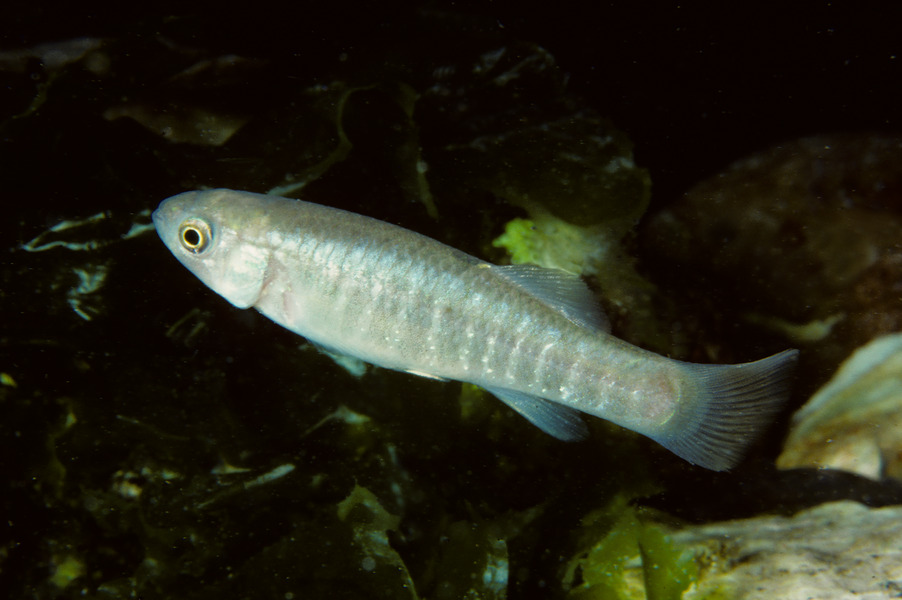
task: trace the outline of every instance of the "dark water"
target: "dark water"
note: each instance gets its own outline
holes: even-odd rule
[[[2,30],[0,152],[3,193],[0,359],[0,465],[5,477],[0,582],[15,597],[482,598],[563,598],[579,581],[571,566],[616,517],[626,498],[693,522],[792,510],[845,496],[880,505],[899,502],[898,488],[845,477],[772,471],[785,421],[754,448],[748,461],[728,475],[702,472],[627,432],[593,422],[593,441],[570,446],[548,438],[478,391],[372,369],[360,379],[255,313],[237,311],[200,284],[169,255],[152,231],[128,235],[164,197],[203,185],[262,191],[307,179],[304,197],[399,223],[491,260],[505,259],[491,243],[508,221],[529,211],[524,195],[574,222],[605,223],[655,213],[734,160],[784,140],[828,132],[898,132],[901,118],[899,38],[891,15],[815,2],[790,11],[725,8],[491,8],[429,2],[421,8],[300,7],[278,13],[257,12],[116,16],[30,5],[7,9]],[[722,355],[742,361],[782,349],[786,341],[761,332],[739,342],[724,334]],[[584,165],[602,165],[633,153],[638,166],[605,179]],[[73,225],[40,239],[61,245],[31,254],[21,247],[64,220]],[[640,336],[627,306],[614,320],[616,333]],[[654,264],[638,263],[642,280],[665,285]],[[810,389],[827,378],[814,365],[799,386]],[[629,256],[640,254],[627,228],[616,222]],[[685,340],[670,350],[697,356],[701,347]],[[581,193],[554,194],[563,179]],[[679,300],[666,308],[680,321]],[[590,528],[582,518],[602,513]]]

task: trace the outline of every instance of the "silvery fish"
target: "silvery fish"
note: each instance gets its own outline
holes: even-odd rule
[[[199,279],[238,308],[253,307],[272,320],[326,349],[358,358],[378,366],[433,378],[469,382],[483,387],[548,434],[567,441],[586,438],[588,429],[578,413],[597,416],[649,437],[691,463],[715,470],[726,470],[740,461],[746,448],[786,400],[797,351],[788,350],[757,362],[735,365],[703,365],[677,361],[633,346],[607,333],[606,320],[588,288],[575,275],[530,265],[496,266],[417,233],[372,218],[308,202],[246,192],[220,189],[182,193],[163,201],[152,216],[158,234],[175,257]]]

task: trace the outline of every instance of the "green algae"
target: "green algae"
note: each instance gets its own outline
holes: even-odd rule
[[[48,581],[56,588],[63,589],[85,574],[85,566],[78,557],[69,555],[60,557],[54,561],[54,569]]]
[[[649,600],[679,600],[686,589],[698,579],[699,571],[694,554],[674,542],[668,533],[662,528],[646,524],[639,532],[637,540],[642,559],[644,580]]]
[[[508,253],[512,262],[517,264],[528,263],[562,270],[579,275],[588,274],[598,275],[598,263],[602,261],[605,254],[605,247],[609,245],[603,233],[594,228],[576,226],[548,215],[542,215],[535,219],[514,219],[506,224],[504,233],[493,241],[493,246],[504,248]]]
[[[348,562],[358,565],[357,571],[360,577],[365,579],[367,584],[386,590],[403,590],[409,593],[408,597],[414,600],[418,598],[414,583],[402,558],[390,544],[387,532],[399,529],[400,518],[387,512],[373,493],[364,487],[356,485],[350,494],[336,506],[338,518],[353,529],[353,545],[348,550]]]
[[[582,600],[624,600],[628,599],[667,600],[679,600],[684,592],[698,577],[698,567],[694,552],[675,543],[665,527],[655,522],[652,515],[630,505],[627,496],[619,495],[605,508],[592,512],[583,519],[584,532],[582,536],[586,549],[568,563],[564,580],[565,586],[572,586],[567,597]]]

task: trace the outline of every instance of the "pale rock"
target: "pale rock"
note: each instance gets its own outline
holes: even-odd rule
[[[790,517],[770,516],[691,527],[674,534],[671,541],[694,550],[700,568],[698,581],[683,593],[682,600],[700,600],[704,598],[729,598],[733,600],[835,600],[854,598],[858,600],[879,600],[902,597],[902,506],[872,509],[855,502],[843,501],[818,506]]]
[[[793,424],[783,451],[777,461],[777,466],[782,469],[805,467],[840,469],[877,480],[887,477],[902,479],[902,332],[881,337],[856,350],[841,366],[831,380],[816,393],[793,417]]]

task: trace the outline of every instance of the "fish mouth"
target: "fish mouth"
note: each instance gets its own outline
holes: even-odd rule
[[[151,214],[151,219],[156,229],[162,237],[162,233],[166,228],[167,224],[171,222],[171,219],[168,219],[165,213],[167,212],[167,201],[163,201]]]
[[[151,218],[158,235],[167,247],[173,249],[175,238],[178,234],[177,230],[173,225],[178,221],[173,217],[177,217],[176,208],[166,199],[151,213]]]

